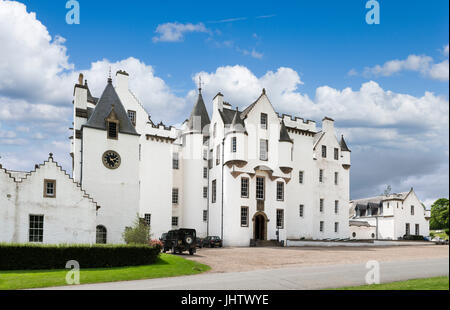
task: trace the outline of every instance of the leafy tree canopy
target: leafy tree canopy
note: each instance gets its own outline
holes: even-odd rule
[[[430,229],[436,230],[437,229],[448,229],[449,227],[449,199],[445,198],[441,198],[437,200],[436,200],[431,207]]]
[[[124,241],[128,244],[148,244],[150,239],[150,226],[146,224],[145,220],[141,219],[138,214],[136,221],[135,219],[134,226],[132,227],[127,227],[124,232],[123,237]]]

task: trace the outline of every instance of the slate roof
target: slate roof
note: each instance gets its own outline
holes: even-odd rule
[[[367,198],[352,200],[353,203],[357,205],[377,205],[381,203],[382,201],[392,199],[399,199],[404,200],[409,193],[410,192],[401,192],[403,193],[398,193],[391,194],[388,196],[383,195]]]
[[[342,134],[340,143],[341,151],[346,151],[351,152],[346,143],[344,139],[344,137]]]
[[[356,226],[360,227],[361,226],[368,227],[372,227],[367,221],[351,220],[349,220],[349,225],[352,226]]]
[[[245,124],[242,115],[243,112],[235,110],[227,109],[225,108],[221,111],[219,110],[220,115],[223,121],[225,126],[230,125],[232,124],[234,117],[236,114],[236,112],[238,116],[236,119],[236,124],[241,124],[245,129]]]
[[[206,126],[210,124],[210,119],[201,93],[199,93],[197,101],[191,113],[190,117],[188,121],[188,127],[190,130],[194,129],[194,118],[199,117],[200,117],[201,127],[202,132],[205,127]]]
[[[240,117],[239,112],[237,109],[234,114],[234,116],[231,123],[230,128],[231,131],[240,132],[246,133],[245,125],[243,121]]]
[[[293,142],[289,135],[289,134],[285,125],[284,121],[281,122],[280,135],[280,142]]]
[[[108,79],[107,85],[102,95],[98,101],[96,106],[84,127],[106,130],[106,123],[105,119],[108,117],[112,110],[114,104],[114,110],[119,121],[119,132],[122,133],[129,134],[138,135],[134,127],[128,117],[127,113],[124,108],[112,84],[112,80]]]

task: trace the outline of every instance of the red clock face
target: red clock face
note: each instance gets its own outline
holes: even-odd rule
[[[104,166],[110,169],[116,169],[120,166],[121,160],[120,156],[117,152],[113,151],[107,151],[103,154],[102,159]]]

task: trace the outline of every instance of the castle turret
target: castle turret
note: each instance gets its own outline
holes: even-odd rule
[[[224,162],[230,164],[235,164],[238,166],[244,166],[247,162],[247,154],[248,134],[245,128],[245,123],[241,118],[238,110],[236,110],[232,121],[226,133],[225,140],[224,158]]]
[[[293,142],[289,135],[289,134],[285,125],[284,121],[281,122],[280,130],[279,149],[278,147],[279,155],[279,166],[281,170],[285,173],[289,173],[292,169],[293,165],[292,164],[293,160],[292,155]]]
[[[341,137],[340,144],[341,154],[342,160],[342,164],[345,169],[349,169],[351,165],[350,152],[351,154],[351,152],[346,143],[344,139],[344,138],[343,134]]]

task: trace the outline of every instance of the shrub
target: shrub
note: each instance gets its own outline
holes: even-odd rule
[[[163,247],[163,242],[159,240],[155,239],[149,241],[149,245],[152,247],[159,247],[161,250]]]
[[[447,236],[449,236],[449,228],[446,228],[444,231]]]
[[[425,240],[424,237],[425,236],[419,235],[404,235],[403,238],[403,240],[410,240],[421,241]]]
[[[430,232],[430,234],[429,234],[431,238],[434,238],[435,234],[434,232]]]
[[[137,218],[135,221],[134,226],[130,228],[126,228],[123,234],[123,238],[126,243],[129,244],[148,244],[148,243],[150,239],[150,228],[145,222],[145,221],[137,216]]]
[[[155,263],[160,253],[160,248],[146,245],[55,245],[30,244],[0,244],[0,270],[63,269],[68,261],[75,260],[80,264],[80,268],[103,268],[129,266],[147,265]]]

